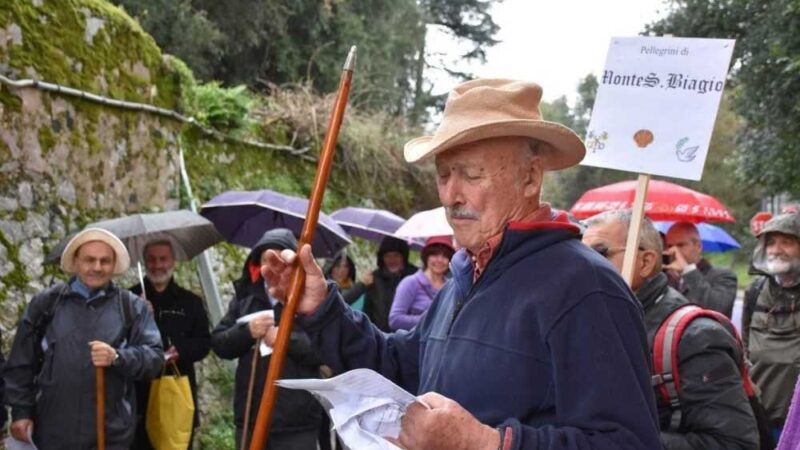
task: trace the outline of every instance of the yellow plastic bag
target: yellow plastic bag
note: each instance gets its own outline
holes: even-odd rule
[[[174,369],[174,375],[166,374],[164,369],[160,377],[151,382],[146,417],[146,431],[153,447],[157,450],[187,450],[191,439],[195,407],[188,377],[180,374],[175,363],[170,362]]]

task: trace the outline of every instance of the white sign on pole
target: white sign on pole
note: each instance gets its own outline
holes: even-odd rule
[[[587,155],[581,164],[693,180],[700,180],[735,41],[724,39],[633,37],[611,39],[605,68],[599,79],[599,86],[586,139]]]

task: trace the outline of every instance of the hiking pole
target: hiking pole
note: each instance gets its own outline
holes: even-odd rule
[[[280,320],[278,333],[265,382],[251,441],[250,450],[263,450],[267,441],[269,429],[277,395],[277,386],[275,382],[280,378],[286,357],[294,318],[305,281],[305,274],[297,257],[294,262],[293,273],[283,313]],[[338,135],[346,107],[356,60],[356,47],[352,45],[343,68],[334,105],[310,196],[308,208],[298,244],[298,252],[304,245],[312,243],[327,182],[333,161]]]
[[[99,366],[95,366],[96,380],[96,422],[97,444],[97,450],[105,450],[105,428],[104,424],[105,420],[105,391],[104,368]]]
[[[243,429],[239,450],[245,450],[247,447],[247,440],[249,429],[253,394],[256,370],[256,366],[258,362],[258,356],[262,340],[259,337],[256,341],[251,362],[251,370],[250,370],[248,387],[246,400]]]

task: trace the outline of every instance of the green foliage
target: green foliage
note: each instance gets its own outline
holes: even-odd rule
[[[358,73],[351,97],[351,104],[367,109],[385,111],[394,116],[411,115],[411,126],[418,126],[427,107],[441,104],[443,98],[431,94],[424,77],[429,64],[425,59],[425,25],[435,25],[445,29],[460,41],[469,44],[469,49],[459,58],[485,60],[486,48],[496,43],[494,37],[499,27],[492,20],[489,9],[494,0],[232,0],[222,2],[215,0],[112,0],[129,10],[155,38],[164,50],[185,60],[201,80],[217,79],[226,85],[246,84],[253,89],[291,83],[311,84],[316,92],[331,92],[336,89],[343,61],[351,45],[358,45]],[[449,71],[463,79],[471,74]]]
[[[737,277],[738,289],[746,289],[752,281],[753,275],[749,274],[750,264],[750,257],[749,256],[751,252],[743,248],[742,250],[738,250],[722,253],[707,253],[703,255],[713,266],[729,268],[735,272]]]
[[[702,0],[672,1],[670,15],[646,28],[648,32],[657,34],[670,33],[681,36],[732,38],[737,40],[734,58],[733,81],[737,87],[735,107],[746,123],[740,130],[737,173],[746,183],[764,186],[769,195],[784,191],[800,196],[800,177],[796,176],[800,161],[800,59],[800,0],[777,0],[766,2],[756,2],[744,0],[725,0],[710,2]]]
[[[225,131],[239,130],[247,125],[250,108],[254,101],[246,86],[242,85],[232,88],[223,88],[216,80],[208,83],[198,86],[194,93],[194,103],[195,117],[200,123],[218,130]]]
[[[492,0],[420,0],[419,4],[425,13],[426,23],[441,26],[462,42],[470,43],[473,47],[459,57],[463,59],[476,59],[482,62],[486,61],[486,48],[492,46],[498,42],[494,37],[499,28],[490,15],[489,10],[493,2]],[[472,75],[449,71],[451,74],[464,77],[470,77]]]
[[[199,450],[235,450],[235,431],[233,414],[230,408],[219,411],[216,411],[207,417],[206,422],[202,423],[197,432],[196,441],[199,445]]]
[[[189,64],[200,79],[209,80],[221,56],[223,47],[227,38],[218,29],[214,23],[207,18],[204,12],[193,9],[191,0],[114,0],[113,2],[122,7],[132,16],[136,18],[153,37],[164,52],[178,56]]]
[[[0,245],[4,246],[6,250],[6,259],[14,264],[14,268],[0,279],[5,286],[14,289],[19,289],[27,285],[30,280],[24,267],[20,261],[19,256],[19,249],[6,237],[4,233],[0,231]],[[6,294],[5,290],[0,290],[0,304],[6,299]],[[21,305],[24,309],[24,304]]]
[[[173,77],[176,81],[177,88],[179,91],[179,100],[175,110],[190,114],[194,114],[196,106],[196,94],[198,86],[195,76],[191,69],[181,60],[176,57],[165,55],[164,60],[173,73]]]
[[[15,24],[21,28],[22,44],[6,43],[0,57],[6,73],[15,78],[32,77],[127,100],[151,103],[168,108],[174,108],[174,87],[171,83],[170,70],[162,60],[160,51],[155,42],[138,24],[118,8],[102,0],[53,0],[36,5],[29,1],[0,2],[0,24]],[[86,35],[87,22],[99,18],[103,21],[93,36]],[[148,77],[135,70],[138,62],[149,72]],[[155,90],[150,82],[159,79]]]
[[[334,164],[323,207],[327,212],[344,206],[366,205],[389,209],[403,215],[417,208],[433,207],[437,202],[432,182],[431,167],[409,166],[402,158],[402,144],[411,137],[402,125],[402,120],[382,112],[367,112],[355,107],[349,107],[340,132]],[[183,135],[188,168],[196,196],[203,202],[222,191],[233,189],[251,190],[267,188],[294,195],[308,196],[317,164],[287,156],[283,153],[234,144],[208,141],[197,129],[187,129]],[[322,143],[333,96],[322,98],[313,94],[309,87],[302,86],[286,89],[272,86],[272,96],[259,98],[248,119],[255,124],[244,132],[243,137],[254,137],[267,142],[291,143],[295,148],[307,148],[308,154],[315,155]]]
[[[458,56],[456,60],[475,60],[485,62],[487,48],[499,42],[493,38],[500,28],[493,20],[489,12],[491,5],[498,0],[419,0],[418,4],[423,15],[424,24],[438,27],[457,40],[458,44],[467,44],[470,48],[464,53]],[[416,127],[423,121],[425,111],[432,108],[440,111],[444,109],[445,96],[432,94],[432,84],[425,85],[425,76],[426,70],[435,66],[459,80],[473,78],[472,74],[450,69],[452,61],[430,61],[425,46],[425,33],[428,28],[423,28],[415,63],[413,105],[411,109],[408,122],[412,127]]]

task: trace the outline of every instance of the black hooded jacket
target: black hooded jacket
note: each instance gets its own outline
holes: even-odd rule
[[[377,263],[378,267],[373,273],[373,284],[367,288],[364,306],[364,311],[373,323],[384,332],[391,332],[388,319],[396,289],[401,280],[417,271],[417,267],[409,263],[409,246],[404,240],[388,237],[382,240],[377,255]],[[404,269],[398,273],[391,273],[385,267],[383,260],[385,254],[392,251],[399,252],[403,255]]]
[[[744,390],[738,363],[744,355],[731,334],[719,323],[709,318],[698,318],[691,322],[684,331],[678,346],[679,363],[678,368],[681,378],[681,408],[683,416],[679,430],[669,429],[670,406],[665,403],[656,391],[658,411],[662,429],[660,437],[666,450],[749,450],[758,448],[759,434],[751,406]],[[643,306],[649,347],[652,354],[654,338],[660,326],[672,312],[689,301],[674,289],[668,286],[667,276],[660,272],[639,289],[636,294]]]
[[[238,358],[235,380],[234,409],[234,421],[237,427],[243,427],[247,392],[255,342],[246,323],[236,323],[237,318],[259,311],[275,309],[275,321],[280,321],[280,304],[273,306],[266,292],[264,281],[260,276],[253,283],[248,265],[259,260],[262,252],[267,249],[296,249],[297,241],[288,229],[277,229],[266,232],[249,254],[244,266],[242,277],[234,283],[236,291],[235,297],[230,303],[226,314],[212,332],[211,343],[213,351],[219,356],[226,359]],[[322,408],[312,395],[305,391],[279,388],[271,428],[273,432],[289,432],[318,429],[323,412]],[[295,326],[292,333],[282,378],[318,378],[321,360],[306,334]],[[259,405],[265,377],[271,356],[258,357],[251,410],[250,425],[254,422]]]

